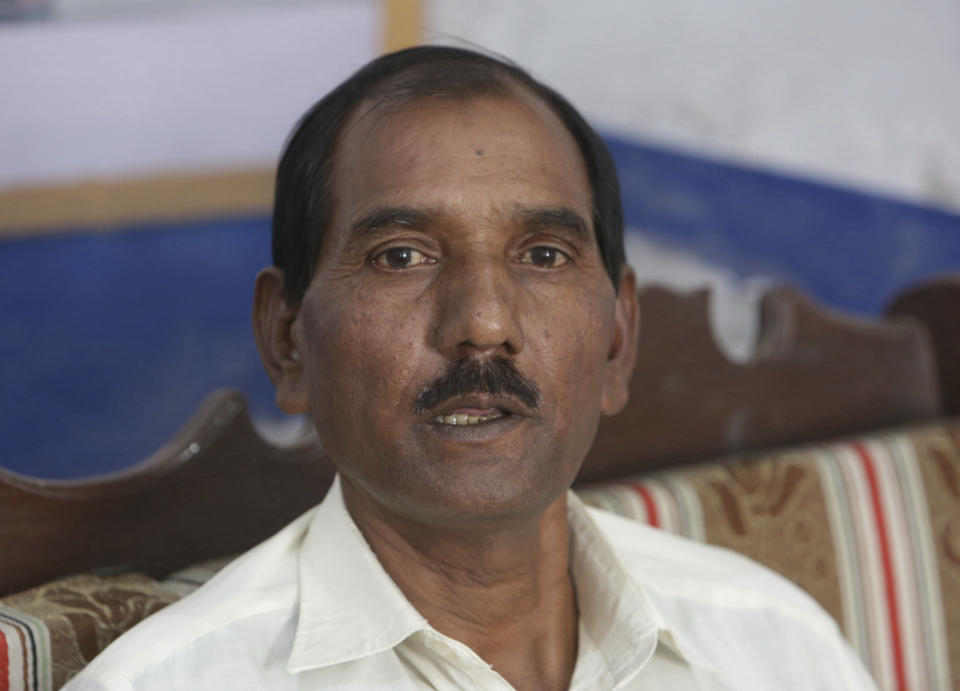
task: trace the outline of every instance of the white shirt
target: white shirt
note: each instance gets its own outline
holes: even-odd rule
[[[66,687],[69,691],[204,689],[216,690],[399,689],[511,689],[507,681],[466,646],[436,631],[411,605],[380,564],[346,510],[338,479],[321,504],[230,564],[196,592],[152,616],[113,643]],[[570,689],[762,690],[811,689],[855,691],[875,688],[868,674],[842,638],[833,620],[807,595],[781,577],[735,553],[682,539],[624,518],[586,507],[571,492],[568,497],[572,571],[580,614],[578,655]]]

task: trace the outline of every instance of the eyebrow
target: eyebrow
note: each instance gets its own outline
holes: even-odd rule
[[[441,214],[431,209],[423,209],[406,206],[377,207],[351,225],[352,235],[364,235],[375,232],[387,226],[399,226],[417,229],[427,226]],[[590,242],[593,238],[587,223],[580,214],[567,207],[537,207],[519,206],[517,212],[526,228],[534,230],[563,229],[571,231],[583,242]]]
[[[375,209],[351,225],[352,234],[365,234],[373,232],[386,226],[399,226],[415,228],[423,228],[435,214],[425,210],[402,206],[395,207],[381,207]]]
[[[588,224],[581,215],[566,207],[549,207],[545,208],[533,207],[520,207],[519,212],[526,226],[533,229],[566,229],[574,232],[582,242],[589,242],[593,238],[588,228]]]

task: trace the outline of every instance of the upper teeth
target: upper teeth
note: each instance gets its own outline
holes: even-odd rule
[[[441,424],[454,425],[473,425],[493,420],[502,417],[505,413],[499,412],[479,416],[462,413],[458,413],[447,415],[442,415],[433,419],[433,421]]]

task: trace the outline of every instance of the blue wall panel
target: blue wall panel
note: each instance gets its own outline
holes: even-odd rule
[[[125,232],[80,234],[2,242],[0,253],[0,464],[19,472],[51,477],[86,475],[121,468],[143,459],[174,433],[210,390],[226,385],[246,390],[257,412],[272,411],[272,388],[260,366],[251,335],[250,312],[253,278],[258,269],[269,263],[269,222],[265,217],[179,224],[175,227],[140,228]]]
[[[269,219],[264,216],[169,224],[105,233],[81,232],[0,242],[0,464],[19,472],[49,477],[78,477],[120,469],[145,458],[181,426],[209,391],[227,385],[245,390],[256,416],[279,416],[253,344],[249,316],[254,274],[269,261]],[[621,175],[628,223],[664,242],[690,250],[745,275],[760,273],[794,283],[823,303],[874,314],[901,288],[933,274],[960,270],[960,216],[858,192],[721,163],[609,137]]]
[[[829,185],[723,163],[610,137],[608,141],[620,172],[627,222],[633,227],[743,275],[761,274],[799,286],[804,292],[826,304],[861,313],[877,313],[903,288],[935,274],[960,271],[960,215]]]

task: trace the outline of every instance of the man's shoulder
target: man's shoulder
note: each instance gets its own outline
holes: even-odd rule
[[[131,682],[157,666],[171,672],[177,669],[187,670],[206,661],[212,662],[228,650],[233,658],[241,647],[255,640],[274,638],[295,625],[299,589],[298,576],[298,551],[312,514],[311,510],[273,536],[232,561],[199,589],[144,620],[112,643],[78,677],[68,689],[129,689]]]
[[[740,607],[751,610],[765,609],[834,635],[835,623],[812,597],[791,581],[765,566],[732,550],[691,540],[591,506],[588,510],[633,578],[652,596],[688,604],[694,607],[721,607],[728,611]]]
[[[776,572],[734,551],[689,540],[602,510],[589,509],[590,515],[611,546],[619,560],[661,618],[660,625],[679,644],[685,657],[702,663],[723,678],[765,680],[768,688],[832,688],[871,689],[876,688],[863,666],[844,639],[836,622],[810,595]]]

